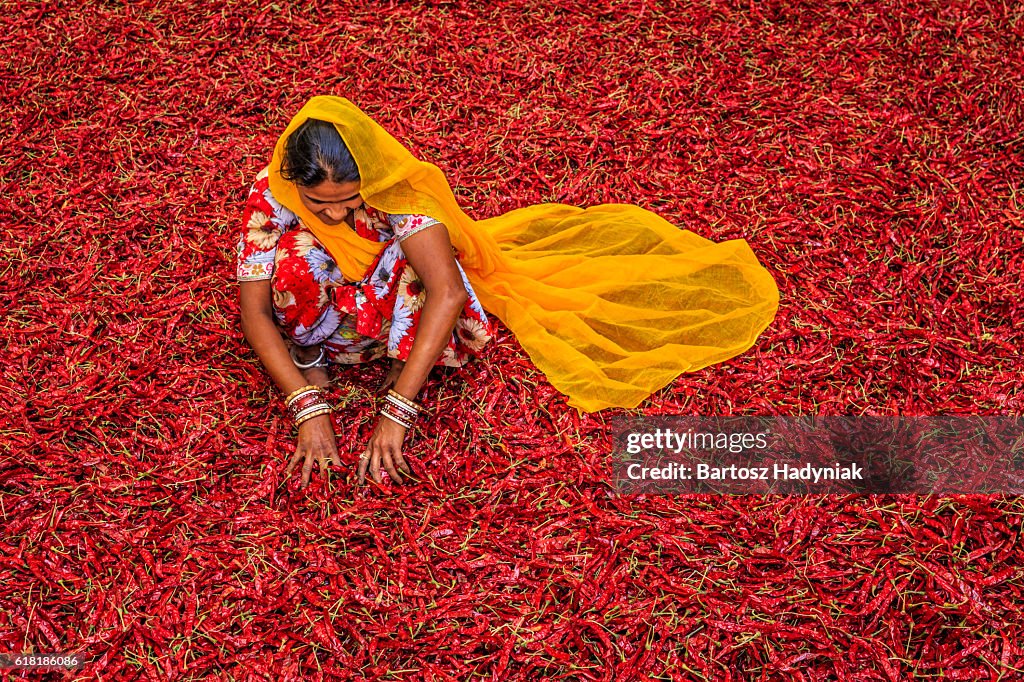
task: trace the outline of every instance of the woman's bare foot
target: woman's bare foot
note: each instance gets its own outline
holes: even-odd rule
[[[327,388],[331,385],[328,371],[326,367],[312,367],[312,368],[300,370],[308,384],[316,386],[320,388]],[[296,345],[294,347],[294,355],[300,363],[307,364],[317,359],[320,353],[320,346],[303,347]]]
[[[389,372],[383,381],[378,390],[380,394],[386,393],[391,388],[392,388],[399,377],[406,363],[404,361],[393,359]]]

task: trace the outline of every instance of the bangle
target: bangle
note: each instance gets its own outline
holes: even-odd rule
[[[418,412],[423,409],[422,405],[402,395],[393,389],[390,388],[387,395],[403,403]]]
[[[385,399],[385,404],[390,406],[399,411],[396,413],[406,415],[411,418],[418,416],[419,411],[410,407],[404,403],[395,400],[392,396],[388,395]]]
[[[396,407],[393,403],[386,402],[381,405],[380,411],[402,420],[402,421],[412,423],[416,421],[418,415],[407,410],[402,410]]]
[[[408,425],[407,428],[409,428],[416,422],[416,415],[412,415],[398,411],[391,405],[386,403],[381,406],[380,413],[387,416],[393,420],[404,425]]]
[[[329,405],[325,403],[319,403],[291,414],[292,420],[296,422],[296,423],[305,416],[317,412],[330,412],[334,409]]]
[[[285,402],[286,406],[290,404],[291,401],[301,393],[313,390],[314,391],[320,391],[319,387],[312,385],[308,385],[300,387],[291,393],[285,398]]]
[[[412,428],[412,423],[404,421],[397,417],[387,412],[388,411],[381,410],[380,415],[387,418],[396,423],[402,426],[408,430]]]
[[[301,363],[295,355],[295,345],[287,353],[292,356],[292,360],[296,367],[302,370],[310,370],[315,367],[328,367],[324,360],[324,347],[322,343],[321,347],[321,351],[311,363]]]
[[[311,406],[318,404],[328,404],[320,392],[315,393],[309,392],[298,397],[288,406],[288,410],[293,416],[298,413]]]
[[[296,426],[300,425],[304,422],[317,416],[324,414],[328,414],[332,412],[332,408],[328,405],[319,405],[308,409],[296,416],[295,419]]]
[[[327,413],[319,413],[317,414],[313,414],[306,417],[300,421],[296,423],[296,427],[300,427],[301,425],[302,424],[314,418]]]
[[[317,405],[306,409],[294,416],[297,423],[300,422],[309,416],[324,413],[332,412],[331,406],[327,405]]]

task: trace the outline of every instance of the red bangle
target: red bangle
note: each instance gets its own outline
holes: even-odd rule
[[[407,420],[399,417],[387,411],[382,409],[380,413],[381,416],[397,423],[401,426],[403,426],[406,430],[410,430],[413,426],[413,422]]]
[[[293,401],[288,408],[293,416],[306,408],[318,403],[322,403],[326,404],[326,401],[320,393],[316,392],[303,395]]]

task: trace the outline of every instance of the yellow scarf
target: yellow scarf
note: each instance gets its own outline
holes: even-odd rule
[[[333,123],[355,159],[361,178],[360,192],[366,204],[387,213],[428,215],[445,224],[471,285],[486,311],[500,318],[552,385],[569,397],[569,404],[588,412],[610,407],[632,408],[681,374],[729,359],[749,349],[776,314],[779,298],[777,286],[743,239],[716,243],[674,226],[653,213],[633,205],[603,204],[584,209],[561,204],[536,205],[475,222],[460,209],[444,175],[435,165],[420,161],[368,116],[345,98],[321,96],[312,98],[291,121],[276,146],[269,170],[270,190],[277,200],[296,214],[329,251],[348,280],[360,281],[383,244],[362,238],[346,225],[327,226],[304,208],[295,185],[279,176],[285,141],[308,117]]]

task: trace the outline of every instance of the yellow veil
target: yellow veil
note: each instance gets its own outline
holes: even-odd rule
[[[345,224],[329,227],[304,208],[295,185],[280,177],[281,164],[286,138],[309,117],[333,123],[353,155],[361,177],[361,195],[367,204],[386,213],[430,215],[444,224],[482,306],[505,324],[554,387],[569,397],[569,404],[588,412],[610,407],[632,408],[680,375],[731,358],[750,348],[777,313],[779,294],[775,283],[743,239],[715,243],[675,226],[653,213],[633,205],[603,204],[584,209],[561,204],[536,205],[475,222],[461,210],[444,175],[435,165],[420,161],[355,105],[342,97],[313,97],[293,118],[276,145],[269,171],[270,192],[322,241],[348,279],[359,282],[383,244],[360,237]]]

